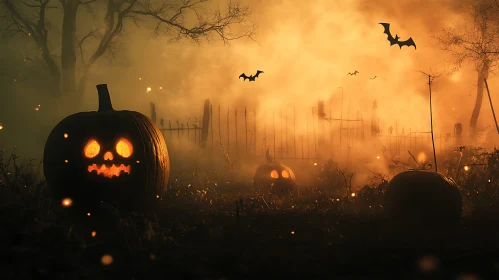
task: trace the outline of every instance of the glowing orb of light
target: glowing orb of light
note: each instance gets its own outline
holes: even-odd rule
[[[419,152],[421,153],[418,153],[417,157],[417,161],[420,163],[423,163],[427,161],[427,155],[423,152]]]
[[[351,196],[354,197],[356,196],[356,193],[351,193]]]
[[[113,262],[113,257],[111,255],[107,254],[106,254],[101,257],[101,263],[106,266],[112,264]]]
[[[464,170],[467,171],[469,171],[469,166],[465,165],[467,166],[464,166]]]
[[[147,92],[149,92],[153,89],[151,87],[147,87],[146,91],[147,89]]]
[[[71,198],[64,198],[61,203],[63,207],[67,208],[72,206],[73,201],[72,200]]]
[[[454,82],[458,82],[460,80],[460,76],[461,78],[460,72],[455,72],[451,75],[450,79]]]

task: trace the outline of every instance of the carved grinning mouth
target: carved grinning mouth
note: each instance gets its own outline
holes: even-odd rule
[[[114,176],[118,177],[121,176],[122,172],[127,174],[131,174],[130,173],[131,166],[122,164],[118,166],[114,165],[114,164],[110,166],[109,167],[104,164],[103,163],[100,167],[96,164],[93,164],[88,166],[88,172],[92,172],[94,171],[99,175],[107,178],[111,178]]]

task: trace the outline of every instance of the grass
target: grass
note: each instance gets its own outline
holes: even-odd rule
[[[331,185],[318,178],[316,183],[294,196],[279,197],[253,190],[250,182],[231,176],[223,168],[205,170],[202,175],[187,168],[172,175],[167,191],[161,198],[161,209],[154,213],[121,213],[103,204],[103,214],[77,217],[71,215],[57,200],[53,202],[34,161],[18,158],[3,151],[0,155],[0,216],[0,240],[3,259],[0,263],[0,279],[141,279],[152,277],[175,279],[241,279],[257,277],[359,279],[456,279],[471,274],[482,279],[497,279],[499,234],[499,222],[496,214],[499,209],[497,175],[499,156],[497,151],[486,156],[487,165],[471,165],[473,155],[466,156],[472,169],[455,177],[461,188],[465,204],[465,214],[455,234],[442,240],[400,238],[396,240],[391,237],[389,224],[383,217],[383,181],[352,196],[337,197],[332,194]],[[347,174],[336,169],[336,175]]]

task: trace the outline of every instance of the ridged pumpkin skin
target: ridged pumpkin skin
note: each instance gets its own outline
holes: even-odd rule
[[[169,177],[170,165],[167,147],[162,135],[149,118],[137,112],[131,111],[113,111],[106,85],[99,85],[99,111],[77,113],[67,117],[57,124],[50,134],[45,144],[43,165],[45,178],[56,199],[72,198],[74,208],[89,211],[95,207],[100,201],[104,201],[123,211],[147,211],[160,200],[155,196],[163,194],[166,189]],[[129,173],[121,172],[120,176],[105,177],[95,171],[89,171],[94,164],[100,168],[103,164],[107,167],[113,166],[129,166]],[[128,158],[122,157],[118,152],[117,142],[121,139],[126,139],[131,147],[132,151]],[[100,150],[92,159],[85,156],[85,147],[92,139],[99,144]]]
[[[296,190],[297,185],[295,175],[293,171],[287,166],[279,163],[267,163],[259,166],[256,170],[253,183],[254,187],[263,191],[269,191],[276,194],[281,195],[286,195]],[[282,174],[283,170],[289,173],[289,178],[284,178]],[[272,179],[271,174],[275,169],[277,177]]]
[[[462,196],[460,191],[454,181],[436,172],[418,171],[407,171],[398,174],[389,182],[386,188],[384,207],[388,218],[394,224],[406,226],[415,226],[423,230],[451,229],[458,225],[462,214]]]

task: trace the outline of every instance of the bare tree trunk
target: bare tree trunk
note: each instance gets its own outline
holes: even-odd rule
[[[476,129],[477,123],[481,108],[482,104],[484,89],[484,78],[488,78],[489,69],[489,65],[488,63],[484,63],[482,67],[478,73],[477,90],[477,92],[475,104],[472,114],[470,122],[470,137],[471,139],[475,139],[477,133]]]
[[[67,94],[76,94],[76,79],[75,75],[76,67],[76,18],[78,7],[78,0],[69,0],[63,5],[64,13],[62,31],[61,56],[62,80],[62,90]]]

